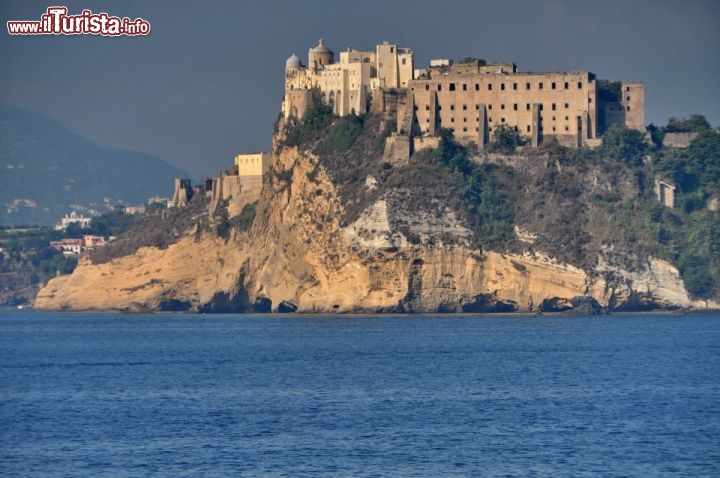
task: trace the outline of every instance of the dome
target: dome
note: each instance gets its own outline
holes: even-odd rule
[[[285,69],[295,68],[299,68],[302,66],[300,58],[294,54],[293,53],[286,61]]]
[[[324,44],[324,43],[322,39],[320,39],[318,45],[311,50],[315,53],[332,53],[332,51],[327,48]]]

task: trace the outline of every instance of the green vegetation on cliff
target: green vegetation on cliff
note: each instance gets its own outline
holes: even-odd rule
[[[690,293],[697,298],[720,297],[720,213],[707,209],[713,199],[720,197],[720,141],[717,130],[704,129],[687,149],[666,151],[647,145],[641,132],[615,126],[604,132],[602,146],[594,150],[567,148],[551,143],[535,148],[519,148],[520,142],[500,133],[482,154],[457,144],[450,130],[441,130],[439,147],[433,151],[423,150],[415,153],[406,165],[384,162],[379,140],[386,138],[389,120],[371,114],[363,117],[336,118],[313,132],[313,140],[299,146],[316,151],[321,159],[316,167],[324,166],[339,191],[344,208],[342,224],[351,224],[377,199],[400,192],[411,210],[438,211],[439,204],[451,209],[473,233],[472,242],[481,248],[513,252],[536,250],[594,273],[601,255],[612,262],[612,266],[632,270],[642,270],[650,256],[665,259],[677,265]],[[655,178],[669,179],[677,184],[676,208],[667,208],[658,204],[654,189]],[[521,242],[515,232],[516,227],[535,236],[534,242]],[[400,223],[399,228],[411,242],[420,240]],[[607,84],[608,96],[617,87],[613,84]],[[367,188],[369,177],[378,186]],[[612,283],[612,274],[605,277]]]

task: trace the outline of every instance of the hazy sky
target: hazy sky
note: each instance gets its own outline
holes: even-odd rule
[[[491,61],[514,61],[522,71],[590,70],[601,78],[645,82],[646,123],[665,124],[669,117],[703,113],[714,126],[720,125],[720,0],[524,0],[304,1],[213,1],[209,2],[128,0],[47,2],[2,0],[0,8],[4,30],[7,20],[38,20],[50,5],[67,5],[70,14],[79,14],[85,8],[121,17],[143,18],[151,24],[152,32],[146,37],[54,36],[10,36],[5,29],[0,40],[0,102],[48,114],[73,131],[104,146],[140,151],[160,157],[198,177],[215,174],[232,164],[234,154],[268,149],[282,98],[284,62],[294,52],[306,61],[307,51],[320,37],[337,53],[349,46],[368,50],[384,40],[414,49],[416,67],[426,67],[430,58],[475,56]]]

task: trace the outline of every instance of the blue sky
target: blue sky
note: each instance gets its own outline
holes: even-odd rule
[[[12,36],[4,32],[0,40],[0,56],[5,62],[0,80],[0,103],[38,111],[56,119],[73,131],[104,146],[134,150],[155,155],[192,173],[195,178],[212,175],[231,164],[234,154],[268,149],[282,98],[284,60],[293,52],[304,58],[320,36],[335,53],[347,47],[370,49],[385,40],[414,49],[416,66],[426,66],[430,58],[476,56],[492,61],[514,61],[522,71],[590,70],[601,78],[644,82],[646,87],[646,123],[665,124],[669,117],[703,113],[714,126],[720,125],[720,3],[714,0],[534,1],[527,0],[389,1],[268,1],[249,3],[233,1],[194,2],[182,1],[169,2],[134,0],[44,2],[32,1],[3,1],[0,8],[3,23],[12,20],[38,20],[50,5],[67,5],[70,14],[79,14],[83,9],[150,21],[153,30],[147,37],[51,36]]]

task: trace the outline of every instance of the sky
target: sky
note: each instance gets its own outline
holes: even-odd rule
[[[331,1],[267,0],[252,2],[218,0],[209,2],[132,0],[41,2],[33,0],[1,1],[0,6],[3,25],[12,20],[39,20],[49,6],[66,5],[69,14],[79,14],[85,9],[131,19],[142,18],[151,24],[150,35],[133,37],[71,36],[50,35],[26,36],[0,35],[0,57],[3,61],[0,77],[0,103],[46,114],[74,132],[103,146],[137,151],[157,156],[189,172],[195,180],[217,174],[231,165],[237,153],[268,150],[283,95],[284,62],[293,52],[307,62],[307,50],[321,38],[336,54],[348,47],[370,51],[383,40],[414,49],[416,67],[426,67],[431,58],[479,57],[489,61],[516,62],[519,71],[590,71],[605,79],[645,82],[646,124],[664,125],[671,116],[705,115],[714,127],[720,124],[720,0],[493,0]]]

